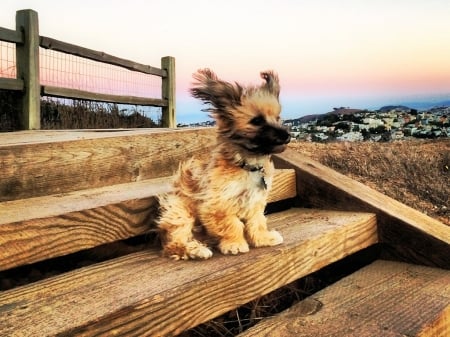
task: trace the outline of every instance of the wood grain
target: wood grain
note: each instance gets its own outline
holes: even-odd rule
[[[315,294],[294,306],[276,317],[265,320],[243,333],[238,337],[261,337],[265,336],[290,337],[353,336],[363,337],[382,336],[398,336],[445,337],[450,335],[450,271],[401,263],[378,260],[370,265]]]
[[[157,203],[155,196],[170,191],[170,185],[171,177],[160,178],[73,192],[42,197],[38,197],[0,203],[0,270],[8,269],[13,267],[67,254],[92,247],[146,233],[150,230],[157,211]],[[275,170],[274,185],[268,200],[272,202],[295,197],[295,170]]]
[[[268,199],[268,203],[275,202],[296,197],[296,181],[295,170],[291,169],[276,169],[275,172],[272,187],[269,194]]]
[[[389,258],[393,258],[408,262],[450,269],[450,228],[440,222],[385,195],[374,190],[319,163],[304,155],[289,149],[283,153],[274,157],[274,162],[278,168],[294,168],[296,172],[298,203],[304,207],[313,207],[351,211],[363,211],[376,213],[378,218],[380,241],[385,243],[383,252]]]
[[[269,226],[280,230],[286,240],[282,245],[268,248],[252,249],[249,253],[237,256],[223,256],[217,253],[212,259],[205,261],[173,261],[158,257],[158,253],[150,250],[132,254],[117,259],[91,266],[26,286],[0,293],[0,335],[11,336],[50,336],[59,335],[82,336],[172,336],[223,313],[357,251],[377,243],[376,220],[373,214],[297,209],[292,209],[269,216]]]
[[[0,202],[4,201],[35,197],[124,183],[172,175],[178,167],[179,162],[193,155],[206,155],[215,141],[214,129],[207,129],[159,130],[135,130],[72,132],[29,132],[6,135],[0,134]]]

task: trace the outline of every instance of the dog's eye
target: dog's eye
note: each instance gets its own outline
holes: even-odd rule
[[[256,117],[255,117],[250,120],[250,124],[255,125],[253,126],[258,126],[262,125],[265,121],[265,120],[262,116],[258,116]]]

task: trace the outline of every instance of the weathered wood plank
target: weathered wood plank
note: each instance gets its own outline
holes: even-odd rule
[[[62,194],[11,201],[0,203],[0,271],[18,266],[64,255],[103,244],[147,233],[151,228],[152,220],[156,217],[157,203],[155,196],[170,191],[170,177],[162,178],[104,187]],[[277,170],[274,179],[275,188],[270,192],[269,203],[295,197],[295,172],[291,170]]]
[[[23,80],[24,85],[24,89],[21,101],[21,112],[19,116],[21,129],[29,130],[40,129],[40,90],[39,45],[39,33],[38,12],[31,10],[21,10],[16,12],[16,30],[23,33],[24,40],[22,44],[16,44],[16,55],[17,77]]]
[[[253,249],[248,253],[240,256],[223,256],[219,254],[207,261],[173,261],[159,257],[154,251],[144,251],[88,267],[0,294],[0,334],[11,336],[51,336],[56,335],[89,336],[111,335],[120,336],[163,336],[174,335],[223,313],[357,251],[377,242],[376,219],[374,215],[301,209],[292,209],[269,216],[269,227],[279,229],[285,238],[285,243],[276,247]]]
[[[11,90],[19,91],[23,91],[24,89],[24,84],[23,80],[19,79],[11,78],[0,78],[0,89]]]
[[[450,271],[401,263],[378,260],[372,264],[349,276],[302,301],[276,317],[264,320],[238,337],[261,337],[265,336],[288,337],[353,336],[363,337],[382,336],[398,336],[445,337],[450,335]]]
[[[169,56],[161,58],[161,68],[167,72],[167,76],[162,79],[161,90],[162,94],[162,98],[167,101],[167,105],[163,107],[162,112],[162,126],[172,128],[176,127],[176,89],[175,58]]]
[[[314,207],[352,211],[363,211],[376,213],[378,217],[380,241],[385,243],[383,250],[387,257],[397,259],[408,262],[450,269],[450,227],[446,226],[440,222],[385,195],[376,191],[317,162],[288,148],[284,153],[274,156],[274,162],[280,168],[294,168],[297,173],[296,179],[299,202],[303,207]]]
[[[110,55],[106,53],[82,47],[61,41],[49,37],[41,36],[40,38],[39,45],[43,48],[62,52],[89,59],[100,62],[118,66],[131,70],[162,77],[168,76],[165,70],[142,64]]]
[[[20,31],[8,29],[6,28],[0,27],[0,40],[3,41],[14,43],[23,43],[23,37]]]
[[[169,191],[169,185],[166,177],[132,184],[124,184],[68,193],[63,195],[54,195],[0,203],[0,270],[4,270],[14,267],[68,254],[85,249],[146,233],[151,229],[151,222],[155,218],[157,208],[156,195]]]
[[[93,101],[110,102],[116,103],[149,106],[164,107],[168,105],[167,99],[150,98],[131,96],[116,95],[99,93],[75,89],[58,87],[52,86],[41,86],[41,94],[50,96],[68,98],[81,99]]]
[[[35,132],[37,140],[33,140],[33,133],[14,133],[10,135],[0,134],[0,165],[2,169],[0,183],[0,201],[6,201],[74,191],[172,175],[178,167],[179,162],[193,155],[206,155],[215,142],[214,129],[204,129],[156,130],[89,132]]]
[[[291,169],[276,169],[275,171],[273,183],[268,198],[268,203],[275,202],[296,197],[296,180],[295,171]]]

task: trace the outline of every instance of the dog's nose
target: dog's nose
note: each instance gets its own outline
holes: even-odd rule
[[[277,143],[281,144],[285,144],[289,143],[291,139],[291,135],[290,134],[286,129],[283,128],[279,128],[277,134]]]

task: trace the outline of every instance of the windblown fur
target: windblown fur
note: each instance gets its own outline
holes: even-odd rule
[[[208,110],[216,122],[217,134],[217,143],[208,162],[193,158],[181,164],[174,180],[172,192],[160,198],[160,217],[158,221],[162,242],[164,255],[177,259],[206,259],[212,257],[214,245],[224,254],[235,254],[248,252],[250,247],[273,246],[283,242],[282,236],[276,231],[267,229],[264,213],[268,193],[271,187],[274,168],[270,158],[270,154],[283,152],[290,139],[289,133],[280,125],[279,83],[278,76],[272,71],[261,72],[264,83],[259,86],[244,87],[236,83],[232,84],[221,80],[210,69],[203,69],[194,74],[195,82],[190,93],[195,97],[210,105]]]

